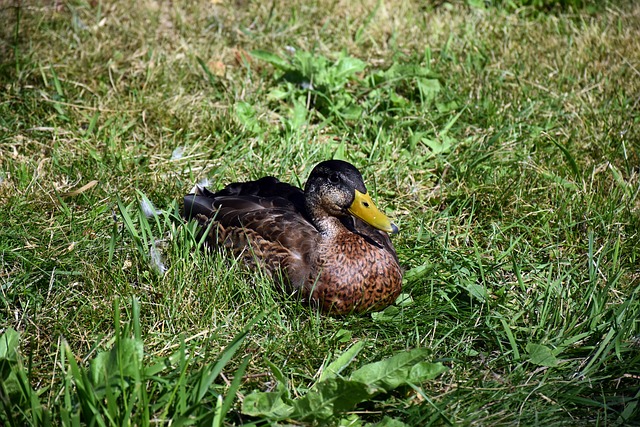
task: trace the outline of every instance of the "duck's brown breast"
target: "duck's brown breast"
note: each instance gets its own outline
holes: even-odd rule
[[[327,313],[340,315],[349,313],[381,310],[394,302],[401,292],[402,272],[393,253],[370,243],[360,236],[353,233],[345,233],[333,242],[322,243],[318,248],[318,269],[319,273],[309,278],[305,287],[306,297],[321,305],[322,310]]]

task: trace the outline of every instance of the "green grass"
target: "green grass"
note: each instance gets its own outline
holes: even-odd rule
[[[0,425],[294,424],[365,425],[636,425],[640,423],[640,99],[640,7],[634,2],[491,2],[449,2],[373,1],[203,2],[5,2],[0,7],[0,340]],[[405,274],[404,299],[380,314],[325,318],[277,292],[267,278],[217,254],[201,252],[194,225],[181,223],[180,201],[194,183],[206,178],[212,187],[269,174],[302,185],[315,163],[335,156],[357,164],[377,202],[402,229],[394,241]],[[147,198],[159,212],[147,218],[140,207]]]

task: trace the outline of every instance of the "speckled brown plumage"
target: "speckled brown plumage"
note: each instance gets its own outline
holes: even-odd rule
[[[207,240],[211,246],[227,248],[249,266],[259,265],[275,279],[283,278],[286,290],[300,292],[305,300],[320,307],[324,313],[339,314],[380,310],[394,302],[401,290],[402,274],[396,254],[387,232],[396,232],[397,228],[376,208],[367,192],[360,173],[353,165],[343,161],[332,160],[321,163],[314,168],[303,190],[269,177],[254,181],[230,184],[215,194],[198,186],[193,193],[185,196],[185,217],[197,219],[204,229],[212,222]]]

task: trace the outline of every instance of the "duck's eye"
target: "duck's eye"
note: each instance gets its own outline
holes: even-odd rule
[[[338,175],[339,174],[333,173],[329,175],[329,181],[334,184],[335,184],[339,183],[340,179]]]

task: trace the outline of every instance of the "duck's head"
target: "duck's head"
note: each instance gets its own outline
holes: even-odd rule
[[[324,216],[342,217],[350,214],[357,217],[372,226],[388,233],[397,233],[399,228],[388,219],[376,206],[368,193],[361,174],[352,164],[339,160],[329,160],[320,163],[313,169],[305,185],[305,189],[307,208],[313,216],[321,216],[319,212],[324,212]]]

